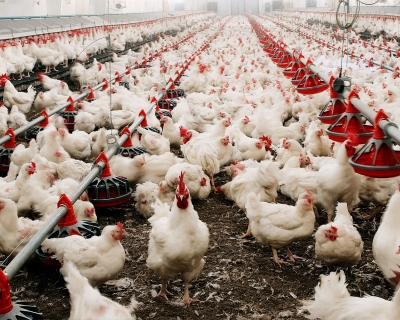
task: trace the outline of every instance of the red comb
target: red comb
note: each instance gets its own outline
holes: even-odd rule
[[[181,172],[180,177],[179,175],[179,179],[178,190],[179,194],[185,194],[186,186],[184,182],[184,173],[186,172]]]
[[[4,74],[0,76],[0,86],[4,87],[7,80],[9,80],[9,76],[8,78],[7,74]]]
[[[262,135],[264,136],[259,137],[259,140],[262,142],[267,142],[268,145],[271,145],[272,144],[272,140],[267,136]]]
[[[182,126],[179,127],[180,132],[180,136],[182,137],[185,136],[188,130],[188,129]]]
[[[31,161],[31,165],[35,170],[36,168],[36,163],[33,161]]]
[[[124,226],[121,222],[117,222],[117,227],[118,227],[120,231],[124,231]]]
[[[337,233],[338,228],[332,225],[331,224],[331,228],[335,234],[336,233]]]

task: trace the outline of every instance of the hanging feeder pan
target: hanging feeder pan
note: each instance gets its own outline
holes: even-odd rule
[[[98,236],[101,234],[99,226],[96,222],[94,222],[83,220],[77,220],[74,212],[73,205],[70,199],[64,194],[62,194],[58,202],[57,206],[60,207],[61,205],[66,206],[68,210],[65,216],[61,219],[48,237],[49,239],[56,238],[62,238],[74,235],[78,235],[88,239],[94,236]],[[42,251],[41,246],[36,249],[36,254],[41,262],[49,266],[56,267],[61,267],[61,264],[54,255]]]
[[[271,58],[271,59],[274,63],[278,63],[281,59],[283,56],[285,52],[284,49],[280,48],[278,48],[278,49],[275,53]]]
[[[163,115],[167,117],[172,118],[172,116],[171,112],[167,109],[159,109],[159,112],[163,113]],[[155,113],[157,119],[160,120],[161,117],[160,116],[158,112]]]
[[[15,135],[14,131],[10,128],[5,132],[5,136],[10,135],[12,135],[11,136],[10,140],[4,143],[2,147],[0,147],[0,175],[1,177],[5,177],[8,173],[9,167],[11,160],[11,156],[16,147],[15,136]]]
[[[177,106],[177,102],[175,100],[167,99],[162,99],[158,101],[158,106],[162,109],[172,110],[173,109]]]
[[[264,49],[262,50],[268,54],[274,50],[277,46],[276,41],[275,43],[272,39],[267,46],[266,44],[266,46],[263,48]]]
[[[7,277],[4,272],[0,268],[0,320],[43,320],[43,317],[36,306],[29,305],[28,303],[20,301],[13,302],[11,299],[10,286],[9,281]]]
[[[145,149],[141,147],[134,147],[132,142],[131,135],[130,131],[128,127],[124,127],[124,129],[120,132],[120,136],[124,135],[122,134],[127,134],[128,138],[127,139],[122,145],[119,150],[119,154],[125,157],[133,158],[144,153],[147,153],[146,149]]]
[[[297,69],[297,70],[291,80],[291,83],[295,86],[297,86],[304,77],[306,75],[308,68],[309,67],[305,66],[304,67]]]
[[[296,59],[295,54],[293,54],[291,60],[291,61],[289,64],[283,71],[284,76],[288,78],[293,78],[298,69],[302,68],[306,65],[300,61],[300,58],[303,58],[302,54],[299,54],[299,60]]]
[[[292,54],[288,53],[285,53],[278,62],[277,65],[277,67],[282,68],[287,68],[291,62]]]
[[[330,99],[325,105],[318,116],[318,118],[322,123],[327,124],[331,124],[335,122],[346,109],[345,100],[333,89],[332,85],[335,78],[331,75],[329,82],[329,87]]]
[[[329,85],[324,81],[316,74],[314,73],[308,68],[305,75],[301,81],[297,84],[296,89],[300,94],[307,95],[315,94],[320,93],[328,89]]]
[[[132,191],[130,187],[129,182],[125,177],[120,176],[116,176],[112,174],[109,166],[107,156],[102,152],[96,160],[96,164],[97,163],[102,160],[106,163],[100,176],[95,178],[90,184],[87,188],[86,192],[87,192],[89,199],[94,205],[96,207],[110,207],[119,205],[124,203],[130,200]]]
[[[354,96],[355,97],[359,98],[357,93],[354,90],[350,92],[346,106],[346,111],[334,122],[325,130],[330,139],[337,142],[343,142],[348,139],[349,133],[354,134],[357,138],[358,144],[365,144],[373,136],[374,130],[374,126],[369,124],[363,124],[362,114],[352,105],[351,100]]]
[[[272,57],[273,57],[277,54],[281,52],[281,49],[277,44],[271,51],[267,53],[270,58],[272,59]]]
[[[71,96],[66,100],[71,103],[69,104],[71,105],[67,106],[65,110],[62,110],[56,113],[64,118],[64,123],[69,132],[72,133],[74,130],[75,118],[77,114],[77,110],[76,112],[74,106],[74,101]],[[91,94],[93,94],[93,91],[91,91]]]
[[[373,137],[357,152],[349,159],[350,164],[351,164],[356,172],[363,175],[375,178],[388,178],[395,177],[400,175],[400,151],[393,150],[393,145],[397,144],[391,137],[387,136],[379,126],[379,121],[382,119],[389,119],[381,108],[377,114],[374,121],[375,131]],[[397,125],[390,123],[391,126],[397,127]]]

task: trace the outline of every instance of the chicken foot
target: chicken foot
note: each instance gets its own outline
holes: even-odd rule
[[[377,214],[379,214],[382,209],[383,209],[383,205],[378,205],[372,213],[365,217],[366,221],[367,220],[374,218]]]
[[[189,305],[194,302],[198,302],[199,300],[194,299],[190,298],[189,291],[189,283],[187,282],[185,282],[185,289],[183,298],[183,302],[188,305]]]
[[[249,221],[248,226],[246,233],[242,235],[239,237],[240,239],[247,238],[252,236],[251,225],[250,227],[250,223]]]
[[[282,267],[282,264],[287,264],[287,262],[280,260],[277,254],[277,250],[274,248],[272,248],[273,255],[274,256],[270,258],[275,262],[281,267]]]
[[[304,258],[294,255],[293,255],[288,246],[286,248],[287,256],[291,261],[295,262],[297,260],[305,260]]]
[[[167,290],[167,280],[163,279],[162,278],[162,282],[161,289],[157,296],[161,296],[161,297],[165,298],[165,300],[169,301],[168,296],[168,295],[171,296],[173,295],[168,291]]]
[[[211,187],[214,193],[215,192],[217,191],[217,190],[215,186],[214,180],[214,176],[212,173],[210,176],[210,181]]]

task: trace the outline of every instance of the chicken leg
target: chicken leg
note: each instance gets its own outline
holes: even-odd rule
[[[288,246],[286,248],[287,256],[291,261],[295,262],[297,260],[305,260],[304,258],[294,255],[293,255]]]
[[[247,238],[252,236],[251,225],[250,227],[250,223],[249,221],[248,226],[246,233],[242,235],[239,237],[240,239]]]
[[[274,263],[275,262],[281,267],[282,264],[287,264],[287,262],[280,260],[277,254],[277,250],[274,248],[272,248],[273,255],[274,256],[270,258],[273,259]]]
[[[183,298],[183,302],[188,305],[189,305],[194,302],[198,302],[199,300],[194,299],[190,298],[189,291],[189,283],[187,282],[185,282],[185,289]]]
[[[168,291],[167,290],[167,281],[166,279],[162,279],[162,282],[161,289],[157,296],[160,296],[164,298],[168,301],[169,301],[168,296],[168,295],[171,296],[173,295]]]

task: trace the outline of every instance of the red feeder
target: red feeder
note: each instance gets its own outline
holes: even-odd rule
[[[90,200],[94,205],[96,207],[110,207],[119,205],[126,202],[130,199],[132,191],[126,178],[121,176],[116,176],[112,174],[109,166],[108,159],[105,153],[101,152],[99,156],[96,160],[96,164],[100,161],[105,162],[105,166],[100,176],[95,178],[92,182],[87,188],[87,193]]]
[[[11,138],[11,139],[3,144],[3,147],[0,148],[0,177],[1,175],[3,177],[7,175],[9,169],[9,165],[11,161],[10,159],[11,155],[16,147],[15,136],[15,135],[14,131],[10,128],[5,132],[5,136],[10,134]]]
[[[292,84],[296,86],[300,83],[302,79],[306,76],[307,72],[309,72],[308,65],[313,63],[312,62],[309,58],[306,63],[307,64],[302,67],[297,69],[297,70],[291,80]]]
[[[8,319],[12,320],[16,319],[23,319],[42,320],[43,318],[42,314],[38,310],[37,306],[32,306],[20,301],[12,302],[10,292],[10,287],[8,279],[4,272],[0,268],[0,319]]]
[[[270,56],[272,61],[275,63],[278,63],[286,52],[284,48],[285,46],[285,44],[283,43],[281,43],[275,52],[272,56]]]
[[[74,235],[79,235],[87,239],[93,236],[98,236],[101,234],[100,229],[97,223],[89,221],[83,220],[77,220],[74,212],[73,205],[71,201],[66,194],[62,194],[57,204],[58,209],[61,206],[65,206],[68,210],[65,216],[59,221],[57,226],[55,227],[53,231],[47,238],[62,238]],[[60,262],[52,255],[48,253],[43,252],[40,247],[35,251],[41,261],[45,264],[51,266],[57,267],[61,267]]]
[[[138,155],[140,155],[147,152],[145,148],[139,147],[134,147],[132,142],[131,133],[128,127],[126,126],[120,133],[120,137],[124,134],[128,135],[127,136],[127,139],[121,146],[119,150],[119,154],[125,157],[133,158]]]
[[[279,61],[278,60],[277,67],[282,68],[287,68],[289,65],[292,59],[292,54],[286,52],[286,54],[285,52]]]
[[[40,131],[44,130],[47,126],[49,122],[48,117],[49,117],[47,111],[45,110],[43,110],[40,112],[40,116],[44,116],[46,118],[37,125],[39,126],[35,126],[30,128],[26,131],[25,136],[26,140],[30,141],[32,139],[36,139],[37,135]]]
[[[350,163],[356,172],[363,175],[375,178],[390,178],[400,175],[400,151],[393,150],[393,146],[394,142],[391,137],[386,136],[383,130],[379,126],[379,121],[382,119],[388,120],[388,117],[381,108],[376,115],[374,123],[375,130],[372,138],[356,153],[349,159]],[[391,122],[390,125],[397,126]]]
[[[271,39],[269,43],[263,48],[264,49],[262,50],[268,54],[274,50],[277,46],[276,42],[273,42],[275,41]]]
[[[295,54],[293,54],[292,57],[291,61],[289,64],[283,71],[284,76],[288,78],[293,78],[297,71],[305,66],[300,60],[302,58],[303,58],[302,54],[299,54],[298,58],[299,60],[296,59]]]
[[[74,101],[72,97],[70,96],[67,100],[67,102],[70,102],[70,105],[67,106],[66,109],[58,112],[56,113],[58,114],[64,118],[64,123],[67,129],[71,132],[74,130],[75,116],[77,115],[77,111],[75,111],[74,105]]]
[[[108,87],[108,82],[106,78],[103,78],[102,82],[106,82],[105,83],[102,87],[102,89],[103,91],[107,89],[109,86]]]
[[[324,81],[316,74],[312,72],[308,67],[305,75],[297,85],[296,89],[300,94],[307,95],[320,93],[328,89],[329,85]]]
[[[348,132],[355,132],[355,134],[358,139],[359,144],[363,144],[367,142],[372,136],[374,131],[374,126],[369,124],[363,124],[361,119],[362,115],[353,105],[351,102],[351,98],[355,97],[359,98],[358,94],[353,90],[349,94],[345,112],[334,122],[325,130],[330,139],[337,142],[344,142],[348,136]]]
[[[327,124],[331,124],[337,120],[344,111],[345,113],[346,107],[345,100],[333,89],[332,84],[335,79],[332,75],[330,78],[329,85],[330,100],[326,103],[324,107],[321,111],[318,118],[322,123]]]

